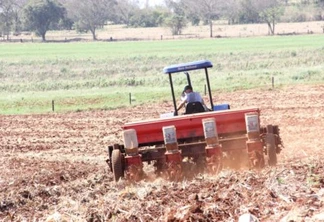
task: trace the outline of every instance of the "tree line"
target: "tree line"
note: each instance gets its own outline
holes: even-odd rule
[[[9,39],[10,33],[19,33],[23,31],[33,31],[46,42],[46,32],[49,30],[75,30],[79,32],[91,32],[94,41],[97,39],[96,34],[96,30],[108,24],[124,24],[130,27],[153,27],[164,26],[169,27],[173,35],[180,35],[183,29],[190,23],[193,25],[198,25],[202,23],[209,26],[210,37],[213,37],[213,22],[220,19],[227,20],[229,24],[264,23],[268,26],[269,34],[275,34],[275,26],[281,19],[284,14],[286,9],[294,7],[297,11],[308,6],[312,6],[312,20],[324,20],[324,0],[226,0],[165,0],[165,6],[159,6],[141,8],[136,0],[24,0],[0,0],[0,35]],[[299,13],[295,20],[299,22],[303,20],[302,13]]]

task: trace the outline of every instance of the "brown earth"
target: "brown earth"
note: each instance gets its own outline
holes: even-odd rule
[[[261,125],[276,124],[280,126],[281,134],[285,147],[279,156],[278,166],[259,171],[247,170],[243,171],[223,170],[219,175],[198,174],[191,180],[173,182],[158,178],[132,183],[121,181],[116,184],[105,162],[107,156],[106,147],[111,144],[121,142],[121,125],[126,122],[156,117],[161,113],[172,110],[172,103],[152,104],[145,106],[132,106],[119,110],[113,110],[33,115],[0,115],[0,221],[165,221],[237,221],[240,215],[248,212],[253,214],[261,221],[324,221],[324,168],[323,164],[324,138],[324,84],[320,85],[301,85],[276,89],[252,90],[214,95],[216,103],[229,102],[232,108],[257,107],[261,109]]]

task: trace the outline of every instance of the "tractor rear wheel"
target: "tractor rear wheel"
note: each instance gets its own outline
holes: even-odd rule
[[[119,149],[114,149],[112,152],[112,168],[114,176],[114,180],[117,182],[120,178],[124,177],[123,164],[122,159],[122,155]]]
[[[275,141],[275,135],[272,133],[268,133],[266,136],[266,150],[268,158],[268,164],[271,166],[275,166],[277,163],[276,144]]]

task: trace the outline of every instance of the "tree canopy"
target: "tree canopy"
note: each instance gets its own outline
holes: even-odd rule
[[[12,29],[13,24],[14,20],[15,5],[14,4],[11,0],[0,0],[0,30],[3,34],[7,36],[7,40],[9,38],[9,34]]]
[[[183,7],[183,3],[182,1],[178,2],[177,1],[167,0],[166,3],[168,7],[170,10],[170,16],[168,16],[165,20],[165,25],[170,28],[173,35],[179,35],[181,34],[183,29],[186,27],[187,21],[185,11]]]
[[[29,3],[24,9],[25,21],[26,26],[31,30],[35,30],[36,34],[40,36],[41,36],[43,41],[47,41],[45,37],[46,33],[49,29],[51,24],[59,22],[60,19],[65,17],[66,10],[61,4],[52,0],[34,0]]]
[[[69,15],[74,21],[76,25],[76,29],[80,31],[90,31],[93,37],[93,41],[97,39],[96,34],[96,29],[103,26],[109,19],[113,14],[113,10],[116,2],[112,0],[72,0],[67,3],[67,7],[69,11]]]
[[[261,18],[261,19],[267,23],[269,29],[269,33],[272,35],[276,34],[275,33],[275,24],[279,21],[280,17],[283,13],[283,7],[281,7],[280,2],[277,1],[279,0],[263,0],[262,2],[261,0],[262,6],[259,14]]]
[[[210,37],[213,37],[213,20],[217,19],[222,16],[223,8],[224,10],[225,5],[223,0],[199,0],[201,1],[193,0],[183,0],[184,4],[186,8],[189,12],[194,13],[199,16],[200,19],[208,23],[210,28]]]
[[[22,30],[29,31],[33,31],[45,41],[45,35],[48,30],[67,29],[73,29],[80,32],[86,32],[90,31],[94,40],[97,40],[96,30],[112,23],[135,27],[151,27],[164,26],[170,29],[172,35],[181,35],[189,22],[193,25],[208,24],[210,32],[210,37],[213,37],[213,23],[217,20],[227,20],[229,24],[264,23],[268,26],[270,35],[275,35],[275,26],[279,21],[290,22],[298,22],[314,20],[324,20],[324,0],[231,0],[224,1],[220,0],[164,0],[166,5],[153,7],[148,4],[141,6],[138,0],[0,0],[0,35],[9,40],[10,33],[17,34]]]

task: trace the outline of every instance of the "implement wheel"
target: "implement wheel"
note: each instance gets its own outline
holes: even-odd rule
[[[121,153],[119,149],[114,149],[112,152],[112,168],[114,176],[114,180],[117,182],[120,178],[124,177],[124,173],[123,166],[122,157]]]
[[[268,162],[269,166],[275,166],[277,163],[276,144],[275,141],[275,135],[271,133],[268,133],[266,136],[266,150],[268,158]]]

